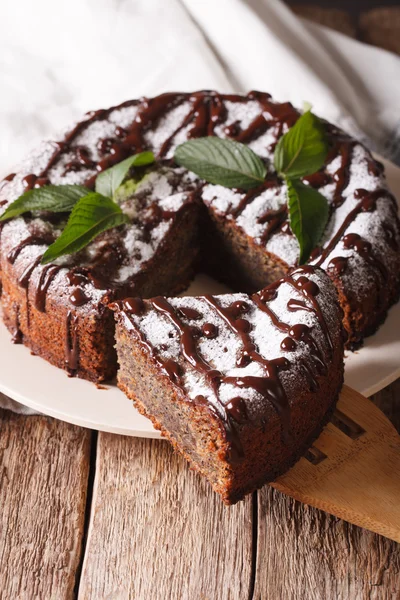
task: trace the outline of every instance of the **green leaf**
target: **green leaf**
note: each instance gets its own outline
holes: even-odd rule
[[[89,190],[83,186],[73,185],[47,185],[39,188],[30,190],[24,193],[9,206],[0,218],[1,222],[18,216],[24,213],[32,211],[70,212],[78,200],[88,194]]]
[[[112,198],[117,189],[121,185],[128,174],[131,167],[139,167],[149,165],[155,162],[154,152],[148,151],[131,156],[99,174],[96,179],[95,188],[96,192],[104,196]]]
[[[146,181],[151,171],[150,170],[143,173],[136,173],[131,176],[118,187],[114,194],[113,199],[117,204],[121,205],[124,201],[128,200],[133,197],[139,186]]]
[[[290,224],[291,230],[298,240],[300,248],[300,253],[299,264],[304,264],[309,258],[312,250],[316,247],[322,236],[328,220],[329,214],[329,208],[327,200],[318,191],[296,179],[287,179],[288,193],[288,204]]]
[[[102,232],[128,222],[128,217],[121,211],[120,207],[110,199],[95,192],[91,192],[79,200],[72,211],[70,217],[64,230],[60,236],[47,250],[43,256],[41,264],[46,264],[61,256],[78,252],[87,245]]]
[[[188,141],[178,146],[175,151],[175,159],[176,163],[188,169],[209,183],[218,184],[230,188],[240,188],[246,190],[260,185],[265,179],[267,171],[265,165],[258,155],[253,152],[248,146],[235,141],[213,137],[204,137]]]
[[[328,145],[323,124],[319,118],[309,111],[307,111],[298,119],[294,126],[290,128],[288,132],[280,138],[275,150],[274,159],[275,168],[279,175],[291,178],[298,178],[313,174],[322,167],[326,159],[328,151]]]

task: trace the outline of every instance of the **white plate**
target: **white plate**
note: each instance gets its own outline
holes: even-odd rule
[[[15,345],[10,342],[10,335],[0,319],[0,391],[23,404],[43,413],[71,423],[99,430],[134,436],[156,438],[160,437],[147,419],[142,416],[133,408],[131,403],[115,385],[107,385],[105,389],[98,389],[94,384],[75,378],[68,378],[65,372],[52,366],[43,359],[31,355],[29,349],[21,345]],[[390,310],[388,318],[375,335],[367,339],[364,347],[355,353],[350,353],[346,358],[345,383],[367,396],[374,394],[400,376],[400,302]],[[228,289],[203,275],[199,275],[187,291],[185,295],[195,295],[201,293],[223,293]],[[400,199],[400,169],[384,160],[390,188]]]

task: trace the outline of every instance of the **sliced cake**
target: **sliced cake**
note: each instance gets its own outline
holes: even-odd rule
[[[29,213],[1,224],[0,255],[3,318],[15,341],[24,343],[37,354],[79,376],[98,381],[115,376],[117,365],[114,349],[114,321],[107,303],[125,296],[149,297],[161,294],[173,294],[187,286],[201,255],[202,269],[228,282],[234,291],[255,292],[284,275],[299,262],[299,246],[288,221],[286,186],[273,170],[274,149],[279,141],[301,114],[288,103],[274,103],[267,93],[251,92],[246,96],[205,91],[191,93],[171,93],[148,99],[132,100],[115,107],[90,113],[55,141],[45,142],[0,184],[0,214],[25,191],[52,185],[84,185],[92,189],[99,174],[142,150],[154,151],[156,161],[138,186],[133,168],[117,200],[130,222],[101,234],[83,250],[44,266],[39,263],[45,251],[64,229],[66,214]],[[400,231],[396,203],[388,191],[382,166],[366,148],[329,124],[325,124],[330,150],[324,166],[305,182],[321,192],[330,204],[330,217],[319,247],[311,254],[310,263],[321,266],[336,284],[350,347],[358,344],[379,325],[398,296],[400,284]],[[269,173],[265,181],[249,192],[208,184],[173,163],[175,148],[184,141],[203,136],[218,136],[246,144],[262,159]]]
[[[227,504],[235,503],[248,493],[285,472],[309,447],[331,415],[343,381],[343,342],[342,313],[334,286],[321,270],[302,266],[252,297],[243,293],[213,296],[167,298],[159,296],[149,300],[130,298],[112,304],[117,323],[116,338],[119,365],[118,386],[133,400],[135,405],[189,461],[194,468],[206,477]]]

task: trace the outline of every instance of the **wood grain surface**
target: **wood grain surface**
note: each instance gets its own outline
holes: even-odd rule
[[[260,600],[280,598],[294,600],[398,600],[400,596],[400,544],[346,523],[321,511],[305,506],[266,486],[258,493],[257,558],[254,599]],[[373,397],[374,402],[381,408],[400,432],[400,380],[393,384]]]
[[[180,457],[174,454],[165,441],[136,439],[99,433],[95,483],[89,533],[79,593],[80,600],[123,600],[132,598],[147,600],[188,599],[204,600],[219,599],[224,600],[249,599],[251,590],[252,564],[252,497],[234,507],[226,508],[205,482],[188,468],[187,463]]]
[[[73,598],[75,585],[81,559],[88,477],[91,433],[86,430],[45,417],[16,415],[8,411],[0,410],[0,600],[61,600]]]
[[[94,479],[87,488],[89,455],[91,434],[85,430],[43,417],[21,417],[2,411],[0,415],[0,505],[2,509],[0,536],[0,600],[63,599],[127,600],[178,599],[198,600],[396,600],[400,598],[400,545],[301,504],[267,486],[241,504],[227,508],[198,475],[190,471],[185,461],[173,453],[166,442],[99,434]],[[399,429],[400,425],[400,385],[400,380],[373,398]],[[83,566],[81,570],[86,498],[86,510],[91,510]]]
[[[373,402],[344,384],[333,418],[313,445],[311,452],[318,453],[317,459],[312,462],[305,457],[301,458],[294,467],[275,481],[272,487],[306,504],[323,510],[350,523],[360,526],[400,543],[400,436],[391,422]]]

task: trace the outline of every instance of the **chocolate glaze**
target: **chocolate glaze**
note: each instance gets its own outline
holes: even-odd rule
[[[320,253],[320,255],[317,260],[312,261],[314,265],[321,266],[330,253],[344,236],[348,228],[357,216],[362,212],[369,212],[375,210],[377,200],[381,198],[389,198],[390,202],[394,200],[390,193],[385,189],[384,188],[369,192],[363,189],[357,189],[354,193],[355,198],[360,200],[354,209],[348,213],[342,224],[336,233]]]
[[[66,321],[65,353],[65,362],[69,373],[72,377],[77,370],[79,365],[79,350],[78,327],[78,318],[72,311],[68,311]]]
[[[81,288],[75,288],[71,295],[70,294],[70,299],[71,303],[75,306],[82,306],[88,302],[89,300],[88,296],[85,293]]]
[[[338,145],[338,152],[341,157],[341,165],[334,174],[333,178],[336,184],[336,188],[334,194],[333,206],[336,208],[340,206],[343,202],[343,192],[346,188],[349,182],[350,174],[350,166],[352,157],[353,149],[356,144],[357,143],[353,141],[346,140]],[[337,156],[337,149],[335,153]]]
[[[230,417],[235,420],[239,424],[244,424],[248,419],[248,415],[245,401],[240,397],[235,397],[230,400],[225,406],[225,408]]]
[[[145,308],[144,301],[140,298],[128,298],[124,300],[123,299],[122,304],[123,310],[135,314],[139,315],[143,313]]]
[[[372,250],[372,245],[367,241],[362,239],[359,235],[354,233],[350,233],[345,235],[342,241],[345,248],[350,249],[354,249],[359,255],[363,257],[365,261],[369,263],[374,269],[377,269],[382,276],[385,281],[388,275],[387,270],[385,266],[382,261],[377,258],[374,254]]]
[[[209,339],[213,339],[217,337],[218,333],[218,329],[214,324],[210,323],[205,323],[202,327],[202,331],[205,337]]]
[[[348,258],[346,257],[333,257],[335,258],[331,259],[328,265],[328,271],[333,272],[337,275],[339,276],[343,274],[346,270],[348,262]]]
[[[35,307],[41,312],[45,312],[46,306],[46,298],[47,292],[54,278],[58,273],[61,269],[61,267],[53,265],[46,265],[42,270],[36,290],[35,297]]]
[[[282,340],[281,345],[281,349],[287,352],[291,352],[296,350],[297,346],[296,342],[290,337],[287,337]]]
[[[15,179],[16,173],[10,173],[10,174],[3,178],[3,182],[8,182],[13,181],[14,177]]]
[[[41,245],[45,244],[44,238],[33,235],[30,235],[17,244],[7,255],[7,260],[12,264],[14,264],[22,250],[26,247],[34,245]]]
[[[41,172],[27,174],[23,179],[24,189],[28,190],[51,183],[51,170],[66,152],[70,155],[65,171],[85,169],[88,173],[85,185],[93,187],[97,174],[136,152],[147,149],[146,132],[155,128],[169,109],[187,104],[187,110],[176,128],[163,143],[156,158],[165,159],[177,134],[185,129],[187,138],[209,135],[215,135],[215,128],[225,123],[227,116],[227,102],[246,102],[253,99],[260,103],[261,113],[244,129],[237,121],[225,127],[225,135],[240,142],[249,143],[267,130],[271,130],[277,142],[282,134],[297,121],[299,114],[290,103],[274,104],[269,94],[253,91],[245,97],[234,94],[222,95],[215,92],[204,91],[191,94],[167,93],[152,99],[144,98],[138,101],[128,101],[107,110],[100,110],[89,113],[67,133],[63,140],[54,142],[54,152]],[[320,266],[341,240],[356,252],[373,270],[380,282],[385,276],[386,268],[365,240],[355,240],[346,236],[347,229],[360,212],[375,210],[378,197],[394,200],[385,189],[370,192],[360,189],[354,192],[360,203],[349,214],[335,235],[325,248],[316,250],[311,261]],[[343,203],[343,193],[349,183],[351,159],[355,142],[327,123],[326,127],[332,143],[327,163],[338,155],[342,158],[340,165],[333,177],[322,170],[306,179],[311,186],[318,188],[334,181],[336,186],[332,211]],[[131,125],[115,126],[114,135],[98,140],[97,146],[101,156],[96,162],[87,147],[76,143],[76,138],[93,122],[108,118],[112,111],[131,106],[139,107],[136,116]],[[77,306],[85,302],[86,296],[81,286],[89,282],[101,289],[115,288],[107,274],[105,265],[108,260],[114,268],[121,264],[124,255],[116,251],[111,258],[105,253],[99,264],[85,270],[80,281],[76,271],[71,274],[71,303]],[[273,233],[279,231],[291,235],[286,205],[275,211],[267,211],[259,217],[258,222],[267,224],[260,241],[264,246]],[[45,311],[47,289],[60,268],[47,267],[42,271],[35,295],[35,304],[39,310]],[[266,181],[260,186],[244,194],[239,204],[232,214],[235,219],[241,214],[248,204],[265,189],[276,186],[279,190],[280,183],[276,176],[269,174]],[[15,262],[23,247],[34,244],[49,243],[45,236],[32,235],[10,251],[9,258],[11,263]],[[144,227],[143,236],[149,235],[148,229],[157,226],[160,221],[170,219],[174,213],[156,207],[149,221]],[[329,262],[328,270],[341,276],[345,271],[348,260],[344,257],[336,257]],[[394,228],[387,227],[384,235],[389,247],[398,252],[398,235]],[[32,264],[27,266],[20,278],[22,287],[28,288],[31,275],[39,263],[35,260]],[[376,176],[382,172],[382,166],[371,158],[368,162],[369,172]],[[212,337],[218,334],[211,325],[202,332],[205,337]],[[4,186],[16,176],[12,173],[2,181]],[[244,352],[238,360],[243,364],[250,358]],[[318,303],[314,303],[314,310],[318,311]]]
[[[278,228],[282,228],[287,220],[288,211],[286,205],[282,205],[279,209],[275,210],[268,210],[262,215],[258,218],[258,223],[268,223],[267,227],[261,237],[262,243],[266,243],[270,237]]]
[[[155,127],[167,110],[186,103],[188,107],[180,123],[164,142],[160,148],[158,158],[165,157],[175,137],[182,129],[186,129],[188,138],[214,134],[215,127],[225,121],[227,116],[226,101],[245,103],[248,99],[260,102],[262,113],[243,130],[237,122],[227,128],[226,134],[233,139],[246,143],[265,132],[268,128],[273,128],[278,140],[285,130],[295,123],[299,115],[290,103],[274,104],[269,94],[256,91],[252,91],[245,97],[234,94],[226,95],[206,91],[189,94],[181,93],[167,93],[151,99],[145,98],[138,101],[129,101],[107,110],[100,110],[89,113],[67,133],[63,140],[54,142],[54,150],[48,162],[39,174],[27,174],[23,180],[26,190],[49,182],[48,175],[52,167],[56,165],[62,154],[72,153],[73,157],[66,166],[66,170],[83,169],[99,172],[117,163],[128,155],[146,149],[145,135],[147,130]],[[113,110],[138,105],[138,110],[134,121],[124,128],[116,126],[114,136],[98,140],[98,147],[103,157],[96,163],[86,147],[75,143],[76,138],[93,122],[106,119]],[[332,147],[328,161],[340,154],[342,164],[333,176],[336,186],[334,197],[334,207],[339,206],[343,200],[342,194],[347,185],[349,177],[349,169],[354,142],[332,126],[327,125],[327,129],[336,140]],[[277,230],[291,233],[287,218],[287,207],[283,206],[276,211],[268,211],[259,217],[258,223],[268,223],[261,240],[262,245],[266,243],[271,235]],[[279,182],[276,176],[269,175],[265,183],[245,194],[237,207],[231,214],[235,217],[239,216],[250,202],[265,189],[274,186],[278,188]],[[324,250],[317,265],[322,262],[329,252],[338,242],[346,228],[359,212],[355,210],[346,220],[346,224]],[[329,183],[331,177],[322,170],[307,179],[309,184],[317,188]],[[155,209],[155,213],[147,226],[154,227],[162,220],[170,218],[174,213]],[[395,235],[389,231],[386,235],[393,248],[397,244]],[[367,203],[374,204],[375,199],[369,195],[369,200],[365,199],[360,210],[368,210]],[[368,168],[375,173],[379,169],[379,165],[371,160]],[[96,175],[89,174],[86,185],[93,186]],[[10,253],[14,261],[21,250],[17,247]],[[363,258],[372,264],[370,254],[364,253]],[[3,182],[9,182],[14,178],[15,174],[10,174]],[[34,237],[30,243],[40,243],[40,238]]]
[[[40,264],[42,257],[43,256],[38,256],[33,262],[29,264],[20,276],[18,280],[18,284],[24,289],[28,289],[29,283],[33,272],[36,267]]]
[[[275,327],[282,332],[287,333],[288,337],[283,340],[281,346],[283,350],[294,351],[297,346],[297,342],[301,342],[307,345],[314,364],[307,364],[301,359],[299,359],[309,387],[313,392],[319,388],[317,376],[322,374],[326,374],[327,367],[322,353],[311,334],[310,328],[303,324],[289,325],[280,321],[270,307],[263,303],[259,295],[255,294],[253,298],[259,308],[268,314]],[[313,282],[304,276],[296,280],[290,276],[284,279],[299,291],[310,290],[314,293],[308,293],[307,296],[313,305],[313,309],[306,305],[307,310],[314,312],[324,332],[327,341],[331,346],[331,341],[329,333],[326,327],[326,323],[315,297],[319,291],[318,286]],[[296,310],[302,308],[301,301],[294,299],[290,299],[288,303],[288,310],[291,301],[299,303],[296,306]],[[318,305],[318,310],[314,307]]]
[[[323,170],[321,170],[309,176],[303,178],[303,181],[307,181],[314,189],[319,189],[331,183],[333,179],[331,175]]]
[[[298,344],[308,345],[310,360],[296,358],[312,392],[319,388],[319,376],[327,374],[327,366],[322,352],[315,340],[309,327],[301,323],[292,325],[282,322],[266,303],[274,299],[279,285],[283,282],[289,283],[296,291],[304,295],[304,301],[294,297],[288,301],[288,307],[290,311],[307,310],[314,313],[325,335],[328,346],[332,351],[332,342],[321,310],[316,300],[319,290],[318,286],[307,276],[314,270],[309,267],[301,267],[295,271],[297,279],[291,274],[246,301],[241,300],[233,302],[224,308],[215,297],[210,295],[204,296],[203,300],[208,304],[241,341],[241,347],[237,362],[238,366],[242,367],[252,361],[259,363],[264,371],[264,376],[245,376],[241,377],[225,376],[208,363],[201,354],[198,345],[198,327],[184,323],[182,317],[189,320],[201,318],[199,311],[186,307],[174,308],[165,297],[157,297],[148,302],[159,313],[165,316],[175,327],[179,336],[182,355],[190,366],[206,377],[215,398],[197,397],[193,401],[198,404],[205,405],[220,418],[226,431],[227,439],[232,448],[231,461],[239,460],[243,455],[238,427],[248,420],[245,400],[238,396],[225,405],[219,395],[220,384],[231,384],[243,389],[251,388],[264,397],[274,408],[281,419],[283,439],[287,444],[290,440],[290,408],[288,398],[280,380],[280,371],[290,369],[290,361],[284,356],[269,360],[261,356],[252,338],[250,321],[245,316],[251,310],[253,302],[259,309],[268,314],[273,325],[280,331],[286,334],[281,346],[283,350],[290,353],[296,350]],[[144,303],[135,299],[130,299],[123,301],[119,301],[113,306],[124,313],[134,329],[146,351],[150,353],[162,369],[178,387],[182,386],[181,378],[183,370],[173,361],[164,361],[159,355],[159,349],[151,345],[139,327],[135,326],[129,315],[142,315],[146,309]],[[214,338],[218,335],[218,329],[212,323],[205,323],[202,328],[202,334]]]
[[[37,176],[33,174],[29,174],[22,179],[25,190],[26,191],[32,190],[34,186],[38,177]]]
[[[188,307],[181,307],[179,310],[182,314],[185,317],[191,320],[196,320],[201,318],[201,314],[199,312],[192,308]]]

